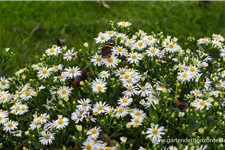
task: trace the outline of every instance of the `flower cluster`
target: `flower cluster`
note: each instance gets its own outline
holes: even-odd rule
[[[196,40],[192,37],[188,38],[188,44],[183,47],[178,43],[178,39],[170,36],[165,36],[161,33],[155,34],[148,34],[141,30],[134,33],[129,30],[131,23],[123,21],[116,24],[110,23],[111,27],[109,31],[99,33],[95,40],[94,47],[97,49],[90,48],[88,43],[84,44],[83,50],[79,49],[55,46],[46,50],[38,63],[19,70],[11,78],[0,77],[0,134],[0,146],[4,149],[12,147],[30,149],[51,148],[95,150],[140,149],[158,149],[162,148],[177,149],[224,149],[223,142],[225,126],[225,53],[224,37],[218,34]],[[203,143],[199,142],[179,143],[167,143],[162,141],[174,138],[218,139],[218,143]]]

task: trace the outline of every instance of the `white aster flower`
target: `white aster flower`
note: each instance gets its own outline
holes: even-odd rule
[[[3,130],[7,132],[10,132],[15,130],[16,128],[17,130],[18,122],[9,120],[10,121],[5,122],[4,125]]]
[[[120,106],[116,108],[115,112],[116,112],[115,116],[118,117],[125,117],[128,113],[128,108]]]
[[[133,63],[138,63],[141,59],[142,61],[142,55],[138,53],[134,52],[135,53],[129,53],[128,58],[128,62]]]
[[[4,111],[0,109],[0,125],[3,124],[8,121],[8,112],[6,111]]]
[[[83,121],[83,119],[87,117],[86,115],[86,111],[80,110],[79,109],[77,110],[71,114],[71,118],[74,122],[75,120],[75,123],[78,123]]]
[[[68,68],[66,68],[64,72],[62,74],[67,77],[70,78],[76,78],[76,77],[81,75],[81,73],[80,68],[76,67],[71,67],[73,68],[70,67]]]
[[[101,71],[99,75],[101,79],[102,78],[105,79],[103,78],[108,78],[110,75],[108,71]]]
[[[101,131],[100,127],[95,127],[91,129],[90,128],[87,132],[87,136],[88,135],[93,139],[97,139],[99,136],[100,131]]]
[[[123,28],[131,26],[131,23],[130,22],[122,21],[123,22],[119,22],[117,23],[118,27],[125,27]]]
[[[91,58],[91,62],[96,66],[101,66],[103,63],[103,59],[101,55],[98,55],[97,53]]]
[[[159,143],[162,137],[162,135],[164,135],[165,134],[164,129],[164,127],[163,126],[157,127],[160,125],[157,124],[155,125],[153,125],[149,128],[148,128],[146,132],[147,136],[145,137],[150,138],[151,138],[153,143],[154,144],[155,144]]]
[[[65,51],[67,52],[65,53],[63,59],[68,60],[66,61],[70,61],[76,58],[77,56],[77,52],[74,52],[73,48],[72,50]]]
[[[0,91],[0,105],[2,103],[6,103],[10,101],[12,97],[13,96],[9,93],[7,92],[9,91]]]
[[[113,47],[112,50],[115,55],[118,55],[123,56],[127,53],[127,49],[121,46],[115,46],[117,47]]]
[[[109,40],[110,40],[111,37],[107,34],[105,33],[100,33],[102,32],[99,33],[97,38],[95,38],[96,43],[104,43]]]
[[[224,37],[219,34],[214,34],[212,35],[213,39],[214,40],[222,42],[224,42]]]
[[[146,48],[147,44],[142,40],[138,40],[137,42],[133,44],[133,47],[141,51],[142,50],[145,48]]]
[[[206,100],[198,99],[194,101],[192,105],[196,108],[196,109],[201,110],[205,108],[206,108],[207,111],[211,106],[212,105],[211,102],[210,102]]]
[[[47,145],[51,145],[54,139],[55,139],[54,135],[56,134],[52,133],[48,132],[50,131],[42,131],[41,134],[41,138],[40,136],[39,141],[42,143],[40,144]]]
[[[92,82],[92,88],[93,92],[97,93],[101,92],[105,92],[107,88],[106,87],[106,82],[101,79],[96,79],[96,80]]]
[[[183,72],[178,72],[178,76],[177,79],[182,82],[190,81],[192,78],[192,76],[190,72],[188,71],[181,71]]]
[[[160,53],[159,49],[158,49],[154,47],[151,47],[146,50],[147,55],[151,57],[158,56]]]
[[[103,59],[104,64],[108,67],[110,67],[115,68],[118,64],[118,60],[115,56],[111,56],[111,57]]]
[[[152,92],[152,88],[151,84],[147,83],[146,82],[145,86],[141,86],[139,85],[137,86],[141,89],[137,92],[143,97],[146,97],[150,95]]]
[[[42,68],[40,68],[38,72],[38,76],[40,79],[47,78],[51,75],[51,68],[49,69],[46,67]]]
[[[0,77],[0,89],[5,90],[3,89],[8,89],[10,87],[8,79],[7,79],[4,77]]]
[[[158,42],[157,39],[150,35],[143,37],[143,39],[146,43],[149,47],[150,46],[157,42]]]
[[[99,114],[104,113],[106,113],[106,108],[109,106],[105,103],[107,102],[104,102],[100,101],[96,103],[93,108],[93,111],[95,111]]]
[[[129,86],[131,87],[127,87],[127,90],[123,92],[124,96],[131,97],[135,95],[136,94],[138,94],[138,90],[137,87],[133,86]]]
[[[138,126],[142,125],[143,119],[142,117],[135,117],[133,118],[132,118],[130,123],[133,127],[137,128]]]
[[[58,119],[53,122],[53,123],[57,130],[58,129],[62,129],[66,127],[69,123],[69,119],[65,117],[59,116]]]
[[[130,114],[132,117],[133,118],[140,117],[141,118],[145,118],[146,117],[146,113],[143,112],[145,111],[135,108],[133,110],[132,108],[132,112],[130,109]]]
[[[134,99],[127,97],[123,97],[119,99],[118,104],[121,106],[127,106],[131,104],[133,100]]]
[[[116,37],[120,40],[120,43],[124,43],[127,38],[127,36],[125,34],[119,33],[115,35],[117,36]]]
[[[61,98],[69,97],[71,93],[71,91],[69,87],[67,86],[63,86],[59,88],[57,92],[57,93],[60,97]]]
[[[37,93],[31,88],[27,88],[26,90],[22,90],[21,95],[20,96],[22,100],[28,100],[35,96]]]
[[[81,146],[82,150],[95,150],[95,141],[91,138],[87,138],[82,144],[82,148]]]
[[[166,48],[165,46],[166,51],[173,53],[177,51],[178,51],[178,50],[180,47],[178,44],[170,42],[167,46],[166,44]]]
[[[59,54],[60,52],[61,54],[62,49],[60,47],[54,46],[53,47],[48,49],[45,51],[48,56],[52,56],[55,55],[55,56]]]
[[[80,110],[85,111],[89,111],[91,109],[92,105],[90,104],[91,102],[91,100],[87,98],[88,99],[82,99],[78,100],[78,105],[76,107]]]
[[[210,41],[210,39],[208,38],[199,38],[201,39],[197,40],[197,44],[200,44],[198,45],[203,44],[208,45]]]

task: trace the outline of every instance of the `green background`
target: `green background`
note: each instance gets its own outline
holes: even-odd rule
[[[45,50],[55,44],[57,38],[66,38],[66,44],[69,48],[73,47],[82,48],[84,42],[89,42],[90,46],[94,44],[94,39],[99,32],[107,30],[108,26],[108,21],[111,20],[116,22],[121,21],[128,21],[132,23],[132,30],[136,31],[140,29],[149,33],[153,32],[157,33],[162,31],[164,34],[178,37],[180,44],[184,44],[185,39],[190,36],[197,38],[208,36],[210,36],[214,33],[225,35],[225,2],[211,2],[201,5],[199,1],[185,2],[134,2],[106,2],[110,7],[110,9],[105,8],[97,2],[0,2],[0,49],[8,47],[16,54],[11,64],[14,71],[20,68],[33,63],[37,63],[38,59]],[[41,23],[41,29],[32,34],[32,29],[39,23]]]

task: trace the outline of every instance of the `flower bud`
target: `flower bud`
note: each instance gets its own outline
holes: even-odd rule
[[[86,49],[89,45],[86,41],[84,44],[84,47],[86,47]]]
[[[120,139],[122,143],[126,143],[127,139],[127,138],[123,136],[124,137],[120,137]]]
[[[198,131],[201,135],[202,134],[204,133],[204,128],[199,128]]]

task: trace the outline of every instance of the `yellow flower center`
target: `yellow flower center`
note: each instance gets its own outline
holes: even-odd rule
[[[7,100],[6,97],[2,97],[2,101],[6,101]]]
[[[148,39],[149,41],[153,40],[152,36],[148,36]]]
[[[105,40],[105,36],[101,36],[100,40],[101,38],[101,40]]]
[[[76,72],[75,69],[71,69],[70,72],[72,74],[74,74]]]
[[[172,42],[170,45],[169,43],[169,48],[172,48],[170,49],[174,48],[174,44]]]
[[[10,129],[13,125],[14,124],[10,122],[9,124],[8,122],[8,126]]]
[[[43,137],[47,140],[50,139],[50,135],[47,134]]]
[[[199,104],[202,106],[205,106],[206,102],[205,101],[201,101]]]
[[[185,67],[181,65],[179,66],[178,67],[179,70],[183,70],[184,68]]]
[[[135,119],[134,122],[135,124],[139,124],[140,121],[137,119]]]
[[[64,123],[63,119],[59,118],[61,119],[58,119],[58,124],[61,125]]]
[[[140,48],[143,44],[143,42],[138,42],[138,46],[140,46]]]
[[[201,40],[203,41],[201,42],[206,43],[206,39],[205,38]]]
[[[122,26],[126,26],[126,22],[123,21],[121,24]]]
[[[133,89],[131,88],[126,89],[130,92],[132,92]]]
[[[92,150],[92,146],[93,145],[89,144],[87,146],[86,144],[86,149],[88,150]]]
[[[30,96],[31,92],[30,94],[30,91],[26,91],[25,94],[26,96]]]
[[[116,50],[119,52],[122,52],[123,49],[120,47]]]
[[[156,52],[156,50],[154,49],[150,49],[150,53],[155,54]]]
[[[103,105],[99,105],[98,108],[98,110],[104,110],[104,106]]]
[[[220,80],[217,85],[220,86],[222,86],[222,82]]]
[[[190,67],[190,71],[193,72],[197,71],[196,70],[196,68],[192,67]]]
[[[221,70],[221,75],[225,75],[225,70],[223,70],[222,72]]]
[[[126,80],[127,79],[131,77],[129,76],[131,75],[127,74],[124,76]]]
[[[96,134],[97,132],[96,128],[95,130],[94,128],[92,131],[91,129],[91,134]]]
[[[135,54],[133,54],[131,58],[133,59],[137,59],[137,55]]]
[[[219,41],[220,37],[219,34],[218,36],[217,34],[216,39],[218,39]]]
[[[97,89],[98,91],[102,91],[103,87],[102,89],[102,86],[98,86]]]
[[[141,114],[138,110],[135,114],[136,116],[140,116]]]
[[[123,104],[124,103],[127,103],[129,101],[127,100],[129,99],[126,98],[122,99]]]
[[[146,91],[146,88],[145,87],[141,87],[142,92],[143,91]]]
[[[182,76],[183,78],[187,78],[187,73],[183,73]]]
[[[157,135],[158,134],[158,130],[157,129],[153,129],[152,132],[152,134]]]
[[[104,77],[108,76],[107,75],[107,73],[103,72],[102,75]]]
[[[0,121],[2,121],[3,117],[1,115],[0,117]]]
[[[6,81],[2,80],[1,83],[2,85],[6,85]]]
[[[21,112],[22,111],[25,111],[25,107],[21,106],[23,107],[20,107]]]
[[[97,58],[96,56],[96,61],[98,61],[98,62],[102,60],[100,56],[98,56]]]
[[[48,72],[48,70],[47,69],[43,69],[42,72],[42,74],[47,74]]]
[[[63,90],[62,89],[61,94],[66,95],[67,94],[67,90]]]
[[[56,51],[54,49],[50,49],[50,53],[54,53]]]
[[[108,58],[108,62],[111,63],[113,62],[113,59],[112,58]]]
[[[120,72],[120,75],[124,75],[125,73],[124,69],[123,71],[122,69]]]
[[[194,92],[195,95],[199,95],[199,92],[197,91]]]
[[[195,65],[198,65],[199,63],[198,59],[197,61],[196,59],[194,62]]]
[[[123,108],[119,108],[118,113],[122,114],[124,111],[124,109]]]
[[[87,106],[89,104],[87,102],[83,102],[83,106]]]

